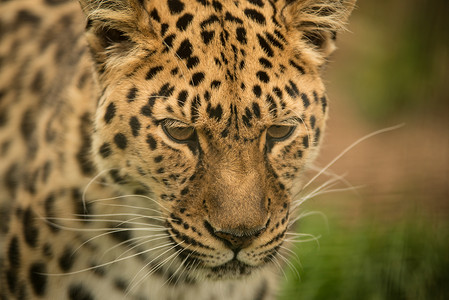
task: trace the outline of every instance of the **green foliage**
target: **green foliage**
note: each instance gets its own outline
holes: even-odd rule
[[[337,63],[342,59],[341,64],[335,68],[335,80],[341,88],[361,111],[366,118],[376,121],[384,121],[390,119],[397,120],[398,114],[420,112],[423,108],[438,112],[442,108],[449,109],[449,86],[447,82],[449,78],[449,28],[446,16],[449,6],[446,0],[426,1],[428,0],[392,1],[358,1],[358,7],[350,23],[350,35],[351,43],[344,48],[347,53],[338,58]]]
[[[294,299],[308,300],[313,299],[417,299],[449,299],[449,221],[436,229],[428,223],[417,221],[416,217],[411,217],[405,221],[386,225],[366,222],[353,228],[346,228],[330,222],[329,231],[319,240],[320,248],[313,242],[302,243],[296,250],[301,262],[302,268],[296,262],[296,266],[302,278],[298,279],[294,272],[290,271],[285,282],[281,300]],[[322,231],[322,225],[311,219],[299,225],[300,232],[313,232]]]

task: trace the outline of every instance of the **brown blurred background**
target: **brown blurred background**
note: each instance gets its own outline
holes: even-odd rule
[[[449,299],[449,0],[358,0],[358,6],[350,19],[348,30],[337,38],[339,48],[332,58],[325,75],[330,101],[330,117],[324,143],[316,165],[323,167],[347,147],[360,138],[378,130],[404,123],[404,127],[378,135],[362,142],[341,158],[331,169],[336,174],[347,174],[346,179],[354,186],[364,186],[355,192],[334,192],[314,198],[301,207],[300,211],[319,211],[323,213],[308,216],[299,220],[296,228],[299,233],[309,233],[321,238],[316,241],[298,243],[294,248],[298,256],[292,258],[293,267],[288,267],[281,300],[368,299]],[[340,182],[336,188],[342,188],[346,185]],[[320,176],[321,183],[329,177]]]
[[[340,35],[338,42],[339,47],[328,68],[326,78],[330,100],[330,116],[326,137],[318,164],[323,166],[358,138],[382,128],[404,123],[402,128],[371,138],[356,147],[331,168],[337,174],[347,173],[347,178],[354,186],[363,185],[359,196],[351,197],[343,207],[340,203],[334,203],[336,209],[342,209],[354,216],[368,210],[372,216],[382,218],[400,218],[403,213],[415,212],[433,217],[447,218],[449,214],[449,18],[449,0],[387,0],[365,1],[361,0],[351,18],[347,32]]]

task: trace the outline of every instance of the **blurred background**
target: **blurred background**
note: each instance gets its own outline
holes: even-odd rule
[[[298,257],[293,256],[290,267],[286,267],[282,299],[449,299],[449,0],[385,0],[367,1],[359,0],[346,32],[338,36],[338,50],[332,58],[325,75],[330,101],[330,117],[323,147],[316,166],[323,167],[359,138],[381,129],[404,123],[401,128],[375,136],[360,143],[329,168],[334,174],[345,175],[345,180],[357,189],[353,191],[334,191],[313,198],[301,206],[300,212],[322,212],[307,215],[296,223],[297,231],[320,237],[317,241],[296,243],[294,248]],[[324,175],[312,186],[317,187],[331,177]],[[348,183],[340,182],[330,189],[348,188]],[[298,239],[310,240],[309,235]]]

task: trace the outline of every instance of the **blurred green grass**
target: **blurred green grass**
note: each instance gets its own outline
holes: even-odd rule
[[[449,78],[449,24],[446,19],[449,6],[448,0],[411,0],[407,1],[397,0],[359,1],[349,24],[349,33],[344,33],[344,39],[337,42],[345,51],[339,51],[330,77],[348,96],[364,117],[375,123],[397,119],[398,114],[420,112],[424,109],[434,113],[449,109],[449,87],[447,83]]]
[[[301,267],[295,257],[291,260],[300,274],[300,279],[291,268],[287,270],[282,290],[281,300],[299,299],[303,300],[320,299],[449,299],[449,221],[426,220],[421,216],[411,214],[399,221],[389,222],[370,221],[369,217],[351,225],[342,225],[338,216],[330,216],[328,228],[321,218],[311,216],[304,219],[298,224],[298,232],[320,235],[319,245],[314,241],[297,244],[295,250],[299,258]]]

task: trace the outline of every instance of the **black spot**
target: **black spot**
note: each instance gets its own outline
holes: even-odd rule
[[[163,70],[163,67],[161,66],[158,66],[151,68],[148,72],[146,76],[146,80],[150,80],[158,73]]]
[[[243,24],[243,23],[242,19],[239,18],[232,15],[231,13],[227,12],[226,12],[225,16],[225,20],[228,21],[239,24]]]
[[[221,82],[217,80],[215,80],[211,82],[211,88],[219,88],[221,84]]]
[[[4,183],[10,195],[14,195],[16,191],[16,187],[17,188],[20,175],[20,169],[17,164],[18,163],[14,163],[7,169],[5,174],[9,174],[4,179]]]
[[[161,21],[160,17],[159,16],[158,11],[155,9],[153,9],[150,14],[151,18],[160,23]]]
[[[29,279],[34,292],[37,296],[43,296],[45,293],[47,285],[47,278],[46,274],[47,272],[45,264],[40,262],[36,262],[38,263],[34,263],[30,266],[29,273]]]
[[[310,125],[313,130],[315,127],[316,119],[314,115],[313,114],[310,118]]]
[[[177,56],[182,59],[185,59],[191,56],[192,54],[192,45],[188,39],[186,39],[182,41],[179,47],[176,52]]]
[[[320,129],[318,126],[315,131],[314,140],[314,146],[318,146],[317,145],[319,141],[321,132],[320,133]]]
[[[5,274],[9,290],[11,293],[15,293],[18,279],[17,278],[17,270],[9,269],[5,271]]]
[[[116,108],[114,102],[111,102],[107,107],[106,112],[104,116],[104,121],[107,123],[105,124],[109,124],[112,119],[115,115],[116,111]]]
[[[327,104],[327,100],[325,96],[321,97],[320,99],[322,106],[322,110],[324,114],[326,111]]]
[[[254,95],[258,98],[260,98],[262,91],[260,86],[259,85],[255,85],[254,87],[253,85],[253,91]]]
[[[152,108],[153,106],[149,104],[144,105],[141,109],[141,112],[143,115],[148,117],[151,116],[152,112]]]
[[[21,261],[19,243],[17,236],[14,236],[11,240],[10,244],[8,248],[8,256],[9,264],[11,269],[18,269],[20,265]]]
[[[246,0],[249,2],[254,5],[261,7],[265,6],[264,5],[264,2],[261,0]]]
[[[126,291],[128,287],[128,282],[127,284],[126,280],[122,279],[115,279],[114,282],[114,286],[118,289],[124,292],[126,292]]]
[[[72,248],[71,248],[68,246],[67,245],[63,252],[58,261],[60,267],[62,271],[67,272],[71,269],[75,261],[75,253]]]
[[[187,59],[187,63],[186,65],[188,69],[191,69],[199,64],[199,62],[200,62],[198,57],[196,56],[192,56],[194,57],[190,57]]]
[[[252,116],[252,114],[249,108],[245,108],[245,115],[242,116],[242,120],[244,124],[248,127],[251,127],[252,126],[250,122],[251,122]]]
[[[191,116],[191,122],[194,123],[195,123],[198,117],[198,107],[199,107],[201,103],[199,95],[196,95],[193,101],[192,102],[190,110]]]
[[[136,137],[140,134],[139,133],[141,126],[139,119],[135,116],[134,116],[130,118],[129,125],[130,125],[133,136]]]
[[[23,9],[19,11],[16,17],[16,20],[17,24],[25,24],[27,23],[35,26],[39,25],[39,24],[41,21],[40,17],[34,14],[27,10]]]
[[[222,4],[219,2],[215,0],[212,2],[212,4],[213,6],[216,11],[221,11],[222,9]]]
[[[188,194],[189,190],[187,187],[182,190],[181,191],[181,195],[184,195]]]
[[[208,111],[209,118],[213,118],[219,121],[221,120],[223,111],[221,105],[219,104],[214,108],[213,108],[210,103],[207,108],[207,113]]]
[[[45,0],[45,3],[51,5],[56,5],[63,4],[72,0]]]
[[[94,299],[91,293],[81,284],[73,284],[69,287],[68,292],[68,296],[70,300],[94,300]]]
[[[116,229],[115,230],[111,232],[112,237],[116,239],[117,241],[122,242],[129,242],[129,241],[132,237],[130,232],[132,230],[124,225],[118,225],[120,226],[115,226]]]
[[[114,142],[118,148],[123,149],[125,149],[127,146],[127,139],[125,135],[121,133],[117,133],[114,137]]]
[[[292,98],[296,98],[298,95],[293,89],[293,88],[287,85],[285,86],[285,90],[289,96],[290,95]]]
[[[111,177],[115,183],[121,184],[125,182],[125,178],[118,173],[120,172],[116,169],[113,169],[109,171],[110,178]],[[84,207],[82,206],[77,206],[82,209],[81,210],[80,212],[79,210],[79,214],[83,216],[85,215],[84,211]],[[84,203],[77,201],[78,202],[82,204]]]
[[[272,68],[272,63],[268,60],[262,57],[263,58],[259,58],[259,63],[266,68]]]
[[[293,61],[294,60],[289,60],[289,64],[298,70],[300,74],[305,74],[304,68],[301,66],[300,66]]]
[[[186,90],[182,90],[178,95],[177,99],[178,101],[178,105],[181,107],[183,107],[186,101],[188,96],[188,92]]]
[[[266,40],[259,34],[257,34],[257,36],[259,44],[264,52],[270,57],[272,57],[274,56],[274,52],[273,50]]]
[[[108,143],[104,143],[100,146],[99,150],[99,154],[104,158],[106,158],[111,155],[112,151],[111,152],[110,144]]]
[[[184,31],[191,22],[193,20],[193,16],[194,15],[187,13],[178,19],[178,20],[176,24],[177,28],[182,31]]]
[[[244,12],[247,17],[260,24],[265,24],[266,22],[265,17],[261,13],[254,9],[245,9]]]
[[[208,45],[213,38],[215,33],[214,31],[202,31],[201,34],[202,39],[205,44]]]
[[[155,150],[157,146],[157,142],[153,137],[152,135],[148,134],[147,137],[146,141],[149,146],[151,150]]]
[[[215,23],[220,23],[220,19],[215,15],[211,15],[209,18],[202,22],[201,23],[200,25],[203,30],[207,25]]]
[[[128,92],[127,97],[127,101],[129,102],[133,102],[135,100],[137,92],[138,92],[138,89],[135,87],[131,88]]]
[[[305,108],[306,108],[310,105],[310,101],[307,95],[303,93],[302,95],[301,93],[301,97],[304,107]]]
[[[21,132],[25,140],[28,141],[35,130],[34,119],[35,116],[32,109],[27,109],[29,110],[26,110],[22,117],[21,123],[20,126]]]
[[[45,200],[45,212],[48,219],[48,220],[47,224],[52,232],[56,232],[59,231],[59,227],[58,227],[55,219],[53,218],[57,217],[57,215],[55,209],[55,196],[51,193]]]
[[[169,0],[167,1],[169,9],[171,14],[178,14],[182,12],[184,8],[184,3],[178,0]]]
[[[44,84],[44,80],[42,71],[40,70],[39,70],[34,77],[34,78],[31,84],[31,90],[38,93],[39,92],[41,92]]]
[[[163,43],[166,47],[163,52],[168,52],[169,48],[171,48],[173,45],[173,41],[176,36],[175,34],[172,34],[168,36],[163,40]]]
[[[162,24],[161,25],[161,29],[160,33],[161,31],[161,36],[164,36],[167,31],[168,31],[169,25],[165,23],[164,23]]]
[[[261,117],[259,104],[255,102],[253,102],[252,105],[253,112],[256,117],[259,118]]]
[[[169,83],[165,83],[160,89],[157,94],[158,96],[169,97],[172,95],[175,88],[174,86],[170,86],[170,84]],[[156,97],[153,97],[149,100],[151,100],[151,106],[153,106],[155,101]]]
[[[299,90],[295,83],[291,80],[289,80],[289,82],[290,86],[295,94],[298,95],[300,94]]]
[[[244,45],[247,44],[247,39],[246,32],[245,28],[241,27],[238,27],[236,30],[236,35],[237,39],[240,43]]]
[[[271,34],[267,32],[265,32],[265,35],[270,43],[274,46],[282,50],[284,49],[283,45]]]
[[[22,218],[23,226],[23,232],[25,239],[26,243],[31,247],[33,248],[37,246],[38,239],[39,233],[37,226],[35,224],[35,220],[36,218],[33,212],[30,207],[28,207],[23,215],[23,220]]]
[[[163,156],[162,155],[158,155],[160,156],[156,156],[154,159],[155,164],[156,163],[160,163],[163,159]]]
[[[260,81],[265,82],[263,83],[268,83],[270,79],[267,73],[263,71],[258,71],[256,74],[256,75]]]
[[[81,141],[81,147],[76,155],[81,171],[86,175],[90,175],[94,171],[95,167],[91,159],[91,152],[90,154],[92,140],[91,139],[91,133],[92,121],[89,113],[84,113],[80,118],[80,122],[79,129]]]
[[[197,86],[204,80],[205,76],[203,72],[196,72],[198,73],[194,73],[192,76],[190,83],[193,86]]]
[[[309,146],[309,139],[307,135],[303,137],[302,143],[305,149],[307,149]]]
[[[8,115],[6,110],[2,110],[4,111],[0,111],[0,127],[4,126],[4,124],[5,126],[8,120]],[[0,99],[1,101],[1,96]]]
[[[266,101],[269,106],[269,110],[270,114],[271,114],[275,117],[277,117],[277,108],[276,103],[273,98],[270,94],[267,94],[266,97]]]

